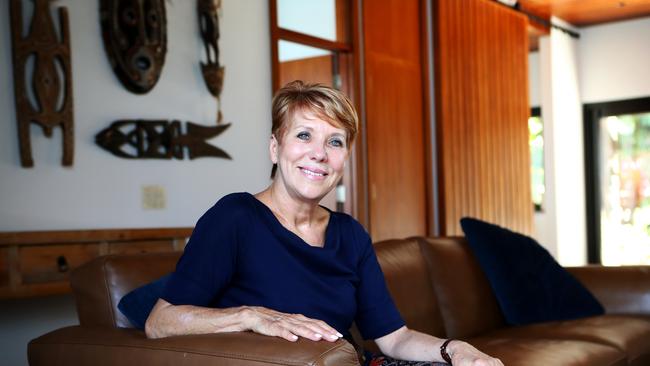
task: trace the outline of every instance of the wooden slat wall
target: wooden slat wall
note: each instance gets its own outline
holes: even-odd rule
[[[441,235],[462,235],[458,220],[464,216],[474,216],[525,233],[531,233],[533,207],[530,190],[530,171],[527,122],[528,110],[527,20],[524,16],[494,2],[486,0],[436,0],[434,4],[434,21],[438,165]]]
[[[375,241],[406,236],[427,234],[427,204],[425,156],[425,137],[423,103],[424,95],[421,38],[421,0],[390,0],[378,1],[363,1],[363,18],[365,95],[366,117],[370,233]]]

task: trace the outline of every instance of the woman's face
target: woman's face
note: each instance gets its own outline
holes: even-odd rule
[[[278,164],[276,179],[277,183],[284,185],[288,193],[295,198],[317,203],[330,191],[335,187],[342,175],[348,155],[349,148],[346,144],[346,131],[330,124],[309,111],[298,110],[294,114],[287,127],[283,136],[272,136],[270,146],[271,161]]]

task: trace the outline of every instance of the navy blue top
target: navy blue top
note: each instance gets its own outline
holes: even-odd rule
[[[261,306],[285,313],[296,313],[324,321],[346,336],[354,320],[364,339],[375,339],[399,329],[404,323],[389,294],[369,236],[360,224],[346,213],[331,212],[325,235],[324,247],[312,247],[282,225],[267,206],[248,193],[235,193],[223,197],[199,219],[185,250],[166,286],[162,298],[173,305],[192,305],[222,308],[242,306]]]

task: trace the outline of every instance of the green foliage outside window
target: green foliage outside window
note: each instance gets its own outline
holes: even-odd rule
[[[601,138],[601,159],[600,165],[602,172],[601,213],[601,234],[602,242],[601,255],[605,265],[650,264],[650,113],[634,114],[604,117],[600,121],[604,134]]]

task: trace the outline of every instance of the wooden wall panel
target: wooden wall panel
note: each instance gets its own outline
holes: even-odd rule
[[[425,135],[423,105],[424,92],[423,87],[421,36],[421,2],[417,0],[376,0],[363,2],[363,18],[365,95],[369,202],[369,229],[374,241],[392,238],[427,234],[427,201],[424,147]]]
[[[527,19],[522,15],[488,0],[436,0],[434,4],[436,99],[439,195],[440,203],[440,226],[442,235],[462,235],[458,219],[464,216],[471,216],[487,220],[520,232],[531,233],[533,207],[530,190],[530,171],[527,121],[528,111]]]
[[[280,86],[282,86],[289,82],[296,80],[301,80],[309,82],[321,83],[329,86],[333,85],[332,55],[323,55],[325,56],[320,56],[282,62],[279,63],[279,73],[278,77],[280,82]]]

